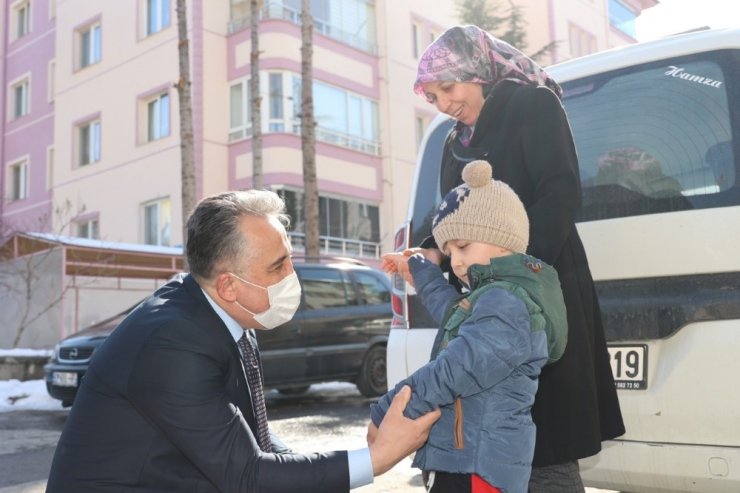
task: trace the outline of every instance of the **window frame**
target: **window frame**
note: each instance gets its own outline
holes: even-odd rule
[[[141,219],[142,243],[155,246],[170,246],[172,229],[172,203],[170,197],[162,197],[141,203]],[[151,207],[156,207],[156,216],[157,222],[155,226],[156,234],[156,238],[154,243],[151,242],[149,236],[151,228],[148,221],[151,216],[148,213]],[[168,233],[162,233],[166,229]]]
[[[26,73],[10,82],[8,92],[8,121],[15,121],[31,113],[31,77],[30,73]],[[20,100],[20,112],[17,111]],[[21,91],[20,99],[18,92],[19,88]]]
[[[422,54],[425,47],[423,44],[423,35],[424,27],[422,23],[416,20],[412,20],[411,27],[411,51],[412,57],[416,60],[418,60]]]
[[[12,32],[13,34],[12,41],[16,41],[31,33],[32,27],[32,15],[31,0],[20,0],[11,5],[11,20],[13,27]],[[23,25],[21,26],[20,16],[22,11],[23,13]]]
[[[74,232],[74,236],[80,238],[99,240],[100,239],[99,218],[99,213],[92,213],[76,219],[73,222],[75,228]],[[85,235],[81,234],[81,228],[85,227]]]
[[[228,110],[229,120],[229,130],[228,141],[231,142],[248,138],[252,136],[251,107],[251,88],[250,84],[251,78],[247,77],[237,81],[232,81],[229,86],[229,106]],[[234,110],[233,89],[237,86],[241,88],[240,99],[238,106],[239,116],[242,124],[234,125]]]
[[[7,167],[7,188],[6,193],[7,198],[6,203],[12,203],[27,199],[30,194],[30,182],[29,178],[30,168],[30,156],[28,155],[16,159],[9,163]],[[16,170],[18,179],[16,181]]]
[[[53,189],[54,177],[55,155],[55,146],[51,145],[46,147],[46,190],[49,191]]]
[[[101,161],[102,157],[102,123],[100,114],[81,120],[75,124],[74,138],[75,140],[75,162],[77,167],[81,168]],[[84,159],[86,156],[90,159],[86,161]],[[87,142],[82,141],[87,138]],[[93,141],[96,137],[97,142]]]
[[[48,62],[47,67],[47,102],[53,103],[55,99],[55,85],[56,65],[56,61],[57,60],[53,59]]]
[[[153,142],[167,138],[171,135],[171,113],[171,98],[169,89],[157,93],[143,100],[144,140],[145,143]],[[163,103],[166,99],[166,108],[162,109]]]
[[[141,6],[144,12],[144,16],[143,37],[148,38],[171,27],[172,23],[172,8],[170,0],[143,0]],[[157,4],[154,11],[157,15],[157,22],[153,25],[151,15],[153,12],[152,6],[156,3]]]
[[[269,71],[267,74],[268,86],[268,96],[267,101],[268,109],[268,131],[272,133],[279,133],[286,132],[286,120],[286,106],[285,101],[286,97],[284,72]],[[275,80],[279,81],[279,84],[272,85]]]
[[[98,65],[102,60],[102,18],[99,16],[81,25],[75,29],[75,51],[76,55],[75,66],[77,72],[92,66]],[[85,36],[90,36],[86,50],[85,42]]]
[[[570,21],[568,24],[569,40],[569,49],[571,57],[574,58],[583,56],[594,53],[598,50],[598,40],[594,34],[574,22]]]

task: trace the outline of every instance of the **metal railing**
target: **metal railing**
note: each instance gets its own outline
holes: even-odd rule
[[[317,126],[315,134],[317,141],[328,143],[370,154],[379,156],[381,152],[381,147],[379,142],[358,137],[348,134],[331,130]],[[252,132],[251,125],[247,127],[238,127],[230,129],[228,137],[229,142],[232,142],[252,137]],[[301,125],[295,122],[290,128],[293,134],[300,135],[301,131]],[[275,133],[271,127],[266,133]]]
[[[333,144],[344,147],[379,156],[381,151],[380,142],[366,139],[345,133],[332,130],[317,125],[315,129],[315,135],[317,140],[323,142]],[[301,124],[294,122],[292,126],[292,133],[299,135],[301,134]]]
[[[352,256],[362,258],[368,258],[379,259],[381,254],[381,245],[379,243],[350,239],[325,236],[320,236],[320,249],[322,254],[331,255]],[[305,234],[298,232],[287,232],[294,251],[301,252],[305,252]]]
[[[314,17],[314,27],[315,31],[371,54],[377,56],[377,44],[372,42],[361,36],[342,30],[338,27]],[[300,11],[287,6],[279,1],[266,1],[263,6],[260,13],[262,19],[280,19],[287,20],[297,25],[301,25]],[[231,34],[249,28],[250,24],[249,14],[242,17],[233,19],[229,22],[228,31]]]

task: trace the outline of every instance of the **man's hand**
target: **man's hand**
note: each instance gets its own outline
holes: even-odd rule
[[[427,440],[431,427],[440,417],[441,413],[438,409],[430,412],[414,420],[404,417],[403,412],[411,397],[411,390],[410,386],[404,386],[394,398],[381,424],[373,441],[369,445],[374,475],[378,476],[386,472],[401,460],[422,446]],[[370,427],[368,436],[370,440]]]
[[[374,443],[378,433],[378,429],[372,421],[370,421],[368,425],[368,429],[367,433],[366,438],[368,445],[372,445]]]

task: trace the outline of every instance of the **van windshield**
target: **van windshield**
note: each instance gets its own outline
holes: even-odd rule
[[[737,187],[736,141],[733,137],[739,130],[732,125],[732,109],[740,80],[736,64],[730,63],[737,52],[725,51],[678,58],[630,68],[564,84],[564,102],[577,147],[583,192],[583,201],[579,220],[584,221],[740,204],[740,194]]]

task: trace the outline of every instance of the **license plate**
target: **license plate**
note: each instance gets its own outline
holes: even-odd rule
[[[648,349],[647,345],[609,345],[608,349],[610,356],[610,361],[616,387],[619,389],[632,390],[643,390],[647,388],[647,375]]]
[[[53,372],[52,379],[53,385],[61,387],[77,387],[78,383],[78,374],[73,372]]]

